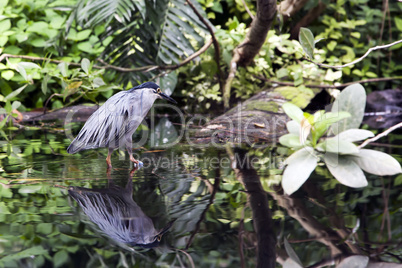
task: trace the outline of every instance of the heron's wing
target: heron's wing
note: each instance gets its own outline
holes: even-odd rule
[[[104,147],[117,148],[122,137],[129,132],[134,132],[133,128],[139,125],[132,122],[137,121],[131,117],[133,117],[133,108],[131,104],[130,99],[135,96],[131,93],[129,94],[125,91],[116,94],[106,101],[98,110],[94,112],[84,125],[80,132],[67,149],[67,152],[72,154],[82,150]]]

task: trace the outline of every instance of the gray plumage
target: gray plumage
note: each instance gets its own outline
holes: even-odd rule
[[[126,91],[119,92],[110,98],[96,111],[91,115],[77,136],[68,147],[67,152],[71,154],[84,150],[106,147],[109,148],[108,163],[111,167],[110,160],[110,155],[113,150],[117,148],[126,147],[131,157],[132,135],[141,123],[157,98],[162,98],[177,103],[168,96],[162,93],[158,85],[152,82],[148,82]]]
[[[146,248],[158,246],[162,236],[169,230],[174,221],[168,223],[162,230],[155,229],[153,222],[142,210],[133,199],[133,191],[132,178],[129,178],[125,188],[115,185],[110,179],[108,188],[98,189],[92,189],[81,187],[69,187],[68,193],[79,205],[92,222],[96,224],[98,230],[118,243],[127,244],[131,246],[140,246]]]

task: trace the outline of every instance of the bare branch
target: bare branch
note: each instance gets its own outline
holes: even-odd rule
[[[252,20],[254,20],[254,15],[253,15],[248,7],[246,2],[244,1],[246,0],[241,0],[244,6],[246,11],[249,15]]]
[[[372,138],[366,140],[360,145],[357,147],[360,149],[364,147],[368,144],[381,138],[388,135],[391,132],[398,128],[402,127],[402,122],[399,123],[391,127],[385,131],[379,134]]]
[[[383,49],[391,47],[400,43],[402,43],[402,39],[386,45],[385,45],[373,47],[367,50],[367,52],[361,57],[349,63],[342,65],[335,66],[319,63],[317,63],[311,60],[312,59],[304,58],[304,59],[321,67],[329,68],[340,69],[349,66],[353,65],[361,61],[368,56],[371,52],[376,50]]]

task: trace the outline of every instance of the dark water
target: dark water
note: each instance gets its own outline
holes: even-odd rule
[[[317,168],[313,175],[301,189],[291,196],[284,195],[279,184],[282,164],[286,152],[285,148],[245,149],[204,147],[200,148],[180,143],[170,148],[147,147],[135,152],[144,163],[144,169],[134,170],[126,155],[115,152],[112,157],[113,169],[109,175],[106,171],[106,150],[92,150],[69,156],[65,151],[69,141],[57,132],[42,134],[27,131],[17,133],[13,141],[1,144],[0,189],[0,267],[251,267],[288,266],[287,255],[298,256],[303,266],[318,267],[350,260],[360,264],[385,262],[402,263],[402,176],[382,177],[367,175],[369,186],[362,189],[352,189],[339,184],[323,166]],[[375,148],[390,153],[400,161],[399,149],[380,146]],[[293,250],[285,247],[285,238]]]

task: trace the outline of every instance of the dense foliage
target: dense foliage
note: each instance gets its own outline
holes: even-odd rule
[[[184,1],[155,1],[153,6],[150,1],[121,1],[115,5],[113,1],[106,1],[100,6],[91,1],[26,1],[9,0],[1,2],[0,39],[1,52],[18,56],[3,58],[1,64],[1,95],[5,97],[14,90],[28,84],[18,98],[21,103],[19,110],[42,108],[52,94],[61,94],[63,98],[51,98],[48,107],[52,109],[63,107],[82,94],[80,101],[102,101],[113,93],[111,89],[87,91],[79,86],[80,78],[92,80],[84,76],[75,76],[74,72],[62,74],[58,64],[47,60],[33,60],[40,68],[17,63],[33,61],[17,57],[27,56],[62,60],[67,63],[78,63],[68,68],[76,70],[83,58],[88,58],[95,65],[105,67],[98,58],[118,67],[133,68],[148,66],[146,70],[127,72],[113,69],[101,70],[94,74],[108,85],[112,84],[120,88],[144,81],[159,73],[165,73],[163,65],[180,62],[202,46],[209,34],[205,26]],[[401,57],[400,44],[388,50],[377,51],[358,64],[341,70],[324,69],[302,59],[303,54],[299,43],[290,39],[288,32],[308,10],[317,4],[309,1],[294,18],[286,20],[284,25],[278,22],[274,29],[270,31],[266,42],[251,66],[239,69],[232,84],[234,91],[232,101],[248,98],[265,87],[263,82],[257,77],[264,77],[272,81],[286,81],[294,84],[293,92],[312,97],[314,90],[309,85],[340,83],[378,77],[397,77],[401,70],[396,59]],[[335,65],[350,62],[361,55],[371,47],[396,40],[401,37],[402,22],[397,15],[401,10],[401,3],[390,3],[387,12],[382,12],[382,1],[353,1],[324,2],[328,5],[322,15],[309,26],[317,39],[325,38],[317,44],[314,60]],[[222,97],[217,74],[219,69],[226,75],[234,48],[244,39],[250,19],[256,8],[252,2],[246,2],[250,14],[246,12],[243,4],[232,1],[200,1],[201,6],[196,5],[198,12],[215,23],[214,32],[220,46],[220,67],[216,63],[213,45],[196,60],[171,73],[166,79],[173,82],[168,91],[173,91],[176,84],[179,89],[174,95],[182,97],[189,110],[207,110],[211,104],[222,104]],[[368,83],[367,90],[373,90],[398,87],[400,80],[390,82],[380,82],[373,86]],[[165,12],[162,17],[160,10]],[[205,8],[207,16],[201,7]]]

